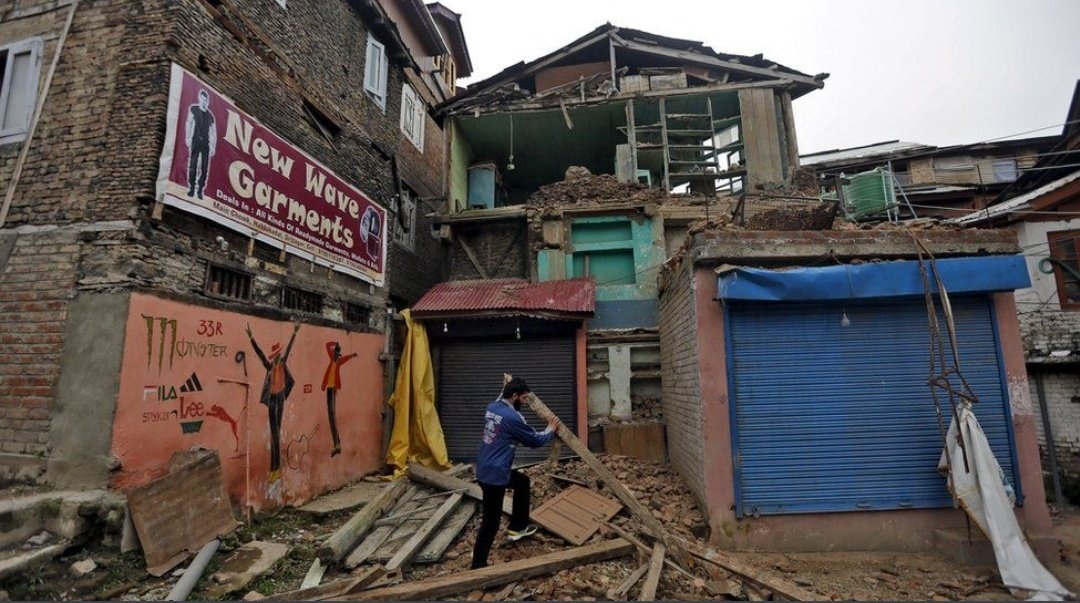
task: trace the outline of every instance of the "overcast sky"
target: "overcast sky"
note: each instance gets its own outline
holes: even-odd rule
[[[965,144],[1004,137],[1056,124],[1027,136],[1059,134],[1080,72],[1080,0],[620,0],[442,0],[446,6],[461,14],[475,72],[465,83],[485,78],[519,61],[531,61],[561,47],[606,22],[667,36],[700,41],[720,52],[748,55],[762,53],[765,58],[808,74],[831,73],[823,89],[809,93],[793,103],[801,154],[897,139],[936,145]]]

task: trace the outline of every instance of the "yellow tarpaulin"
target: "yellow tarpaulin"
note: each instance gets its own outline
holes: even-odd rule
[[[443,432],[435,407],[434,380],[429,344],[425,327],[412,319],[410,310],[401,311],[408,331],[395,382],[395,389],[388,402],[394,411],[394,421],[386,458],[387,464],[394,468],[394,478],[403,474],[408,463],[412,462],[436,469],[446,469],[450,468]]]

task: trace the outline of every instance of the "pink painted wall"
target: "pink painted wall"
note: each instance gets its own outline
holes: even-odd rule
[[[113,427],[112,452],[122,462],[111,483],[120,490],[136,487],[166,473],[173,452],[200,447],[219,451],[227,489],[233,502],[244,507],[245,501],[255,510],[282,504],[299,504],[381,467],[382,366],[378,358],[384,337],[301,324],[285,364],[295,381],[282,409],[278,480],[271,480],[271,435],[268,406],[259,402],[268,374],[244,330],[249,324],[255,341],[269,359],[276,343],[284,353],[295,325],[191,305],[141,294],[132,295],[125,335],[120,390]],[[335,403],[335,417],[340,439],[340,453],[334,455],[326,393],[321,387],[330,360],[326,343],[339,341],[342,356],[357,355],[340,366],[341,383]]]
[[[736,519],[729,400],[723,316],[720,304],[715,301],[716,275],[711,269],[699,269],[695,271],[701,393],[705,430],[706,495],[712,543],[731,548],[794,551],[855,550],[926,550],[933,547],[933,531],[942,528],[965,528],[964,512],[952,509],[787,515]],[[993,296],[1012,408],[1021,481],[1026,503],[1015,511],[1022,525],[1035,538],[1045,535],[1050,528],[1036,440],[1033,411],[1026,375],[1015,304],[1011,292]]]

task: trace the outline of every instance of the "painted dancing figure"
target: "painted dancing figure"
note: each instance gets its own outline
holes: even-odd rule
[[[270,470],[268,482],[272,485],[280,479],[281,453],[281,425],[285,402],[296,382],[286,364],[300,324],[294,324],[292,335],[283,353],[280,344],[275,342],[271,347],[269,360],[264,354],[253,337],[249,324],[245,329],[254,350],[267,372],[259,402],[267,406],[271,433],[271,447]]]
[[[326,348],[330,360],[323,377],[322,388],[326,393],[328,413],[333,445],[331,452],[331,457],[341,453],[340,439],[336,423],[335,405],[337,392],[341,389],[341,376],[340,367],[357,356],[356,352],[342,357],[340,343],[331,341],[326,344]]]

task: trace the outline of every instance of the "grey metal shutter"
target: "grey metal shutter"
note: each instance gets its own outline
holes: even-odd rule
[[[729,309],[729,371],[733,392],[732,422],[735,459],[737,514],[757,514],[941,507],[952,504],[943,477],[935,470],[943,447],[929,386],[929,330],[923,299],[855,301],[853,302],[732,304]],[[974,411],[1008,480],[1019,491],[1007,392],[989,296],[953,298],[961,371],[979,399]],[[949,422],[947,396],[941,395],[946,428]],[[851,324],[841,325],[845,310]],[[942,317],[942,333],[951,359]]]
[[[439,413],[450,459],[461,462],[474,462],[480,446],[486,406],[500,395],[503,371],[525,379],[537,396],[573,431],[577,432],[577,403],[575,387],[575,341],[573,336],[540,337],[534,335],[520,339],[485,339],[441,340],[439,382],[436,394]],[[548,458],[550,445],[537,449],[519,446],[515,458],[516,465]],[[526,421],[538,430],[546,424],[530,410],[522,410]]]

